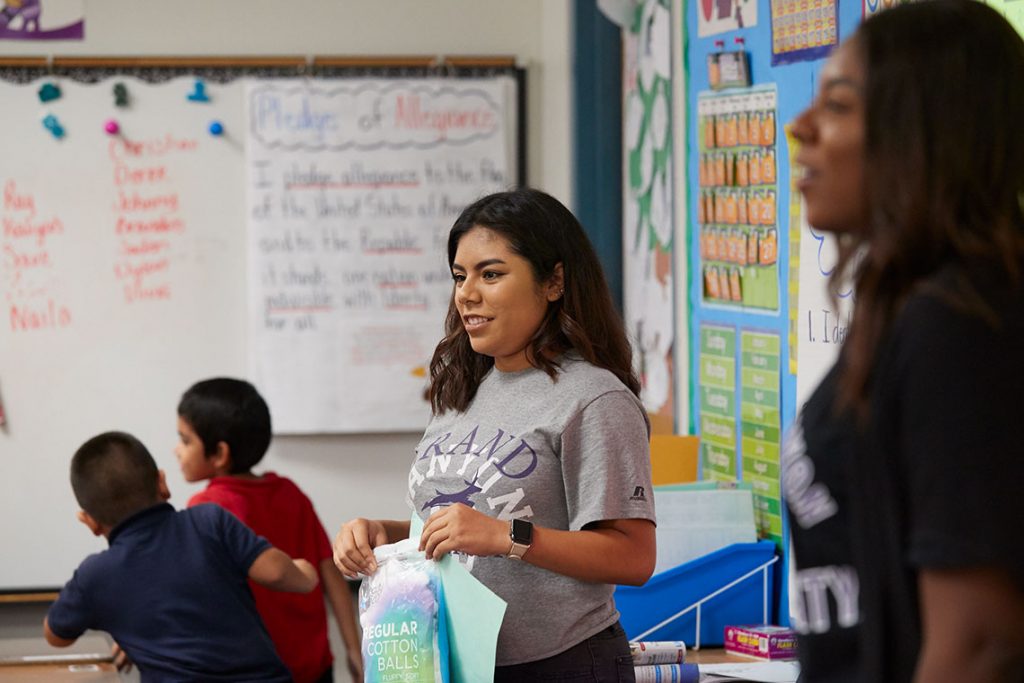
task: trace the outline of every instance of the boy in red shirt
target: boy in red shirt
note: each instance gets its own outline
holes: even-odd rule
[[[178,406],[178,432],[180,439],[175,451],[186,481],[192,482],[210,479],[206,489],[190,498],[189,507],[213,501],[236,515],[247,526],[292,557],[307,559],[319,572],[322,585],[335,616],[346,648],[348,668],[354,680],[362,681],[360,641],[351,595],[345,580],[333,562],[331,545],[310,501],[292,481],[271,472],[255,475],[251,469],[262,459],[271,441],[271,419],[267,404],[252,385],[239,379],[217,378],[200,381],[185,392]],[[281,657],[297,683],[321,683],[333,681],[333,659],[329,645],[324,593],[319,588],[306,595],[283,594],[252,585],[256,606]]]

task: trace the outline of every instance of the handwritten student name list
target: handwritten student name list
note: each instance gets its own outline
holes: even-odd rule
[[[176,242],[186,230],[179,193],[175,188],[172,167],[180,157],[195,153],[197,140],[178,138],[169,134],[138,140],[112,138],[108,144],[109,177],[96,179],[102,196],[109,192],[114,242],[112,272],[119,289],[116,295],[126,304],[171,299],[171,254]],[[73,245],[64,241],[73,238],[74,230],[91,230],[87,220],[93,215],[87,211],[85,222],[68,226],[57,212],[47,209],[47,192],[35,190],[12,177],[3,182],[2,225],[2,258],[7,324],[12,332],[61,329],[71,326],[75,317],[63,273],[72,272],[68,259],[73,257]]]
[[[8,310],[7,322],[12,332],[65,328],[72,324],[73,317],[70,305],[63,297],[55,245],[65,238],[65,225],[62,219],[45,208],[32,190],[12,178],[3,182],[2,222],[3,228],[2,238],[3,288],[6,297],[5,306]]]
[[[113,207],[114,231],[117,241],[117,251],[113,267],[116,280],[121,287],[121,295],[126,303],[170,299],[172,295],[170,272],[172,248],[186,230],[186,223],[182,216],[181,200],[169,167],[180,157],[194,153],[198,146],[196,139],[179,138],[168,134],[141,140],[112,138],[108,147],[115,198]]]
[[[491,83],[475,82],[353,80],[294,86],[257,81],[249,89],[250,306],[257,371],[267,390],[293,398],[327,376],[359,382],[358,407],[341,397],[329,397],[319,415],[295,419],[295,429],[345,429],[345,418],[338,422],[337,410],[365,415],[353,428],[402,428],[391,420],[420,423],[423,369],[440,337],[452,283],[446,256],[447,231],[465,206],[483,194],[508,186],[502,112],[503,90]],[[296,349],[305,349],[304,359],[295,358]]]

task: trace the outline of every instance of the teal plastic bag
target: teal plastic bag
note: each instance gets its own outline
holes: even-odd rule
[[[419,539],[407,539],[397,543],[377,547],[374,552],[379,567],[374,574],[363,579],[359,592],[359,603],[365,683],[449,683],[448,648],[443,592],[436,564],[417,549]]]

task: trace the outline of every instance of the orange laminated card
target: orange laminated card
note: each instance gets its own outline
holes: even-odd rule
[[[761,203],[760,210],[760,224],[765,225],[774,225],[776,214],[776,202],[775,193],[772,189],[765,193],[764,198]]]
[[[736,169],[735,173],[736,177],[736,185],[742,187],[749,185],[748,164],[749,154],[744,152],[736,156]]]
[[[776,231],[774,228],[767,231],[766,235],[760,242],[760,263],[763,265],[769,265],[775,263],[777,256],[777,242]]]
[[[718,246],[717,229],[712,228],[705,231],[705,249],[707,261],[713,261],[718,259]]]
[[[720,298],[725,299],[730,299],[730,293],[729,276],[726,267],[722,267],[718,270],[719,278],[719,284]]]
[[[748,197],[748,222],[752,224],[756,224],[760,222],[761,208],[761,192],[753,192]]]
[[[736,267],[731,267],[729,279],[730,287],[730,299],[735,302],[742,301],[740,269]]]
[[[766,150],[762,155],[761,163],[762,169],[761,174],[763,182],[767,184],[773,184],[775,181],[775,155],[774,150]]]
[[[763,118],[762,122],[760,139],[761,139],[760,145],[770,146],[775,144],[775,115],[774,111],[768,111]]]
[[[762,145],[761,139],[762,115],[760,112],[752,112],[749,116],[748,132],[749,144],[752,145]]]
[[[763,182],[762,171],[761,154],[758,152],[752,152],[749,157],[748,172],[750,185],[759,185]]]
[[[758,263],[759,257],[759,234],[758,230],[754,229],[749,234],[747,240],[747,263],[754,264]]]
[[[735,147],[738,143],[738,123],[736,114],[731,114],[726,117],[725,132],[725,146],[730,147]]]
[[[715,135],[714,116],[705,116],[703,120],[704,138],[704,144],[706,148],[715,148]]]
[[[725,222],[734,226],[738,221],[738,201],[735,192],[729,192],[725,200]]]
[[[719,280],[716,266],[709,266],[705,268],[705,295],[711,298],[716,299],[720,298]]]
[[[726,146],[726,121],[724,115],[717,115],[715,118],[715,132],[716,146],[721,147]]]

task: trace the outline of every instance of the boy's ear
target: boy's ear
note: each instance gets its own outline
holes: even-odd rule
[[[158,472],[158,494],[161,500],[165,501],[169,500],[171,496],[168,485],[167,486],[165,471],[161,468]]]
[[[83,510],[79,510],[76,515],[77,519],[86,526],[96,537],[104,534],[103,526],[88,513]]]
[[[225,441],[219,441],[215,451],[210,457],[212,463],[217,470],[226,473],[230,471],[231,461],[230,447]]]

